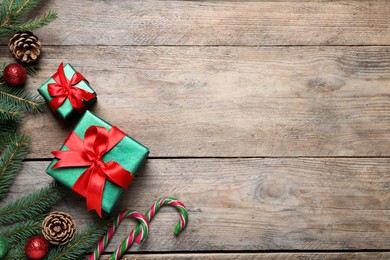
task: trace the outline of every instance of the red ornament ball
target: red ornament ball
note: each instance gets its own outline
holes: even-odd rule
[[[25,67],[19,64],[15,63],[11,63],[4,68],[3,77],[3,78],[9,85],[14,86],[18,86],[22,85],[25,81],[27,77],[27,75]]]
[[[34,260],[38,260],[44,258],[47,254],[49,250],[49,244],[47,240],[44,237],[40,236],[34,236],[30,238],[26,242],[24,250],[28,258]]]

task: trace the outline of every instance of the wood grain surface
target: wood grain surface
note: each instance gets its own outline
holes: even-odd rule
[[[133,1],[116,0],[112,1],[72,1],[52,0],[44,4],[43,10],[52,9],[57,9],[60,17],[57,21],[38,31],[46,45],[177,45],[229,45],[240,46],[277,45],[388,45],[390,41],[390,21],[388,17],[390,10],[390,2],[385,0],[373,1],[217,1],[147,1],[143,0]]]
[[[28,79],[26,89],[33,92],[53,74],[61,62],[69,62],[88,79],[98,95],[98,102],[91,110],[151,149],[151,154],[141,172],[117,207],[135,209],[145,212],[159,196],[176,196],[189,206],[189,226],[178,238],[170,232],[178,219],[176,209],[164,207],[151,225],[151,233],[144,244],[133,246],[124,259],[390,259],[390,0],[366,1],[157,1],[153,0],[71,1],[51,0],[43,3],[31,16],[53,9],[58,11],[60,19],[36,31],[44,46],[38,74]],[[52,182],[52,178],[43,172],[52,158],[50,152],[59,148],[76,123],[65,124],[48,111],[38,115],[28,115],[21,130],[32,136],[32,149],[6,200],[18,198]],[[71,213],[81,228],[96,217],[86,211],[85,201],[73,193],[54,208]],[[108,256],[136,223],[129,221],[122,224],[102,259]],[[0,40],[0,62],[13,61],[6,47],[7,38]]]
[[[390,156],[390,47],[291,47],[287,48],[245,47],[78,47],[46,47],[42,63],[42,71],[28,83],[28,88],[33,92],[51,76],[61,61],[70,62],[87,77],[98,94],[98,102],[93,111],[100,116],[107,119],[150,148],[152,157],[216,157],[275,156]],[[58,120],[49,112],[38,116],[30,116],[25,125],[25,131],[32,134],[33,149],[29,156],[33,158],[51,158],[50,152],[59,148],[71,129]]]
[[[386,252],[372,252],[366,253],[367,252],[363,253],[243,253],[239,254],[235,253],[225,254],[221,253],[217,254],[158,254],[128,254],[123,257],[122,260],[157,260],[194,259],[206,259],[229,260],[236,260],[247,259],[251,260],[255,259],[276,260],[290,260],[295,259],[304,260],[308,259],[321,260],[328,260],[333,259],[342,260],[346,259],[351,260],[362,260],[371,259],[382,260],[386,260],[390,258],[390,254]],[[109,259],[109,255],[105,255],[100,258],[105,260]]]
[[[174,208],[164,207],[156,216],[151,225],[151,232],[146,242],[130,249],[142,252],[164,251],[267,250],[293,250],[390,249],[390,231],[389,209],[390,205],[390,159],[293,159],[267,158],[269,159],[149,159],[141,171],[141,176],[135,180],[126,194],[119,202],[118,209],[136,209],[144,213],[159,196],[171,196],[179,198],[189,207],[189,224],[185,231],[176,238],[172,233],[172,228],[178,220],[178,214]],[[43,172],[50,162],[26,162],[24,168],[12,188],[12,192],[8,199],[12,199],[46,185],[53,179]],[[71,213],[75,217],[77,225],[82,226],[90,222],[95,214],[88,214],[83,198],[71,194],[56,208]],[[112,250],[132,230],[133,222],[129,221],[122,224],[108,249]]]

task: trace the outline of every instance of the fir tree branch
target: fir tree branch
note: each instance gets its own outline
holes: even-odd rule
[[[24,249],[24,245],[20,244],[17,244],[10,248],[10,249],[5,259],[8,260],[29,260],[26,255]]]
[[[48,187],[43,188],[17,200],[10,203],[0,208],[0,224],[9,224],[14,223],[33,218],[47,212],[50,208],[54,204],[64,197],[65,193],[65,189],[61,186],[55,184]]]
[[[0,99],[0,122],[3,121],[8,121],[10,120],[15,121],[19,121],[23,115],[25,113],[21,110],[17,108],[15,105],[9,104]]]
[[[27,259],[26,255],[24,251],[24,246],[28,238],[32,236],[41,234],[41,226],[44,216],[40,216],[36,219],[30,220],[26,222],[18,223],[10,227],[4,228],[0,233],[0,235],[5,236],[9,244],[9,252],[6,258],[8,260],[20,260]]]
[[[24,66],[28,75],[35,75],[38,70],[39,72],[40,66],[40,64],[38,63],[34,63],[32,64],[28,64],[30,65],[24,64]],[[5,67],[9,64],[5,63],[0,63],[0,78],[1,76],[2,78]],[[0,82],[0,86],[1,86],[6,82]]]
[[[25,11],[29,10],[25,7],[28,6],[30,4],[31,9],[36,3],[37,5],[38,1],[25,0],[25,2],[19,6],[16,6],[17,10],[13,12],[15,16],[22,12],[24,8],[24,12]],[[8,9],[11,10],[11,8]],[[20,3],[22,3],[21,1]],[[14,8],[15,10],[15,7]]]
[[[30,10],[34,7],[39,3],[39,0],[10,0],[9,2],[5,1],[5,4],[3,8],[7,10],[8,15],[7,19],[4,20],[2,24],[3,25],[5,26],[11,23],[12,21],[17,19],[21,14]]]
[[[45,217],[41,216],[40,217],[34,220],[30,220],[25,222],[14,224],[16,225],[5,227],[0,233],[0,235],[6,237],[8,242],[11,247],[17,245],[15,244],[23,243],[24,244],[29,237],[40,234],[41,232],[41,225],[44,218]]]
[[[2,87],[0,84],[0,101],[4,102],[14,106],[23,111],[32,113],[36,113],[44,110],[45,104],[43,100],[40,96],[32,94],[26,91],[21,88],[15,88],[4,84]]]
[[[35,7],[39,4],[40,0],[11,0],[14,2],[9,10],[11,12],[15,15],[14,16],[20,15],[29,11]]]
[[[40,63],[32,63],[34,64],[25,67],[26,69],[27,74],[31,76],[35,75],[40,69]]]
[[[5,138],[0,142],[4,142],[4,144],[5,148],[2,152],[0,159],[0,199],[2,199],[8,192],[10,185],[12,184],[17,172],[21,169],[23,161],[27,153],[29,146],[29,139],[26,135],[20,134],[13,134]]]
[[[16,133],[19,126],[18,122],[14,121],[1,121],[0,124],[0,151],[3,151],[5,147],[6,141],[7,139],[5,138],[10,136],[10,134]]]
[[[72,241],[66,245],[57,247],[52,249],[47,256],[46,259],[55,260],[65,260],[82,259],[86,251],[97,243],[100,238],[106,233],[111,223],[110,219],[97,220],[94,224],[93,224],[86,228],[80,233],[76,235]]]
[[[15,31],[34,30],[48,24],[57,18],[57,12],[50,11],[42,16],[32,20],[28,21],[24,21],[22,18],[26,16],[22,15],[36,6],[37,6],[40,0],[2,0],[0,7],[0,36],[6,35]]]
[[[58,16],[57,12],[53,11],[49,11],[49,12],[40,17],[38,17],[32,20],[24,22],[16,22],[12,25],[7,26],[3,27],[4,30],[13,31],[32,31],[50,23],[55,20]]]

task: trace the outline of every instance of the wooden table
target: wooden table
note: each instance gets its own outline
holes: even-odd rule
[[[123,0],[101,1],[51,0],[40,7],[38,13],[56,8],[60,18],[48,26],[36,31],[44,46],[40,73],[28,81],[27,88],[33,92],[53,74],[61,61],[69,62],[87,77],[98,94],[98,102],[92,111],[107,120],[150,148],[150,156],[137,179],[119,203],[118,208],[137,209],[144,213],[159,196],[175,196],[189,206],[190,221],[186,230],[177,238],[170,232],[179,217],[173,208],[164,208],[153,221],[150,235],[144,244],[132,247],[125,259],[209,259],[290,259],[323,258],[390,259],[390,1],[165,1]],[[59,148],[73,127],[58,120],[49,112],[39,115],[29,115],[23,130],[32,136],[33,145],[22,172],[18,176],[9,198],[15,198],[47,185],[53,180],[44,171],[52,157],[50,152]],[[80,227],[91,221],[95,215],[87,212],[84,199],[72,195],[55,208],[74,214]],[[123,224],[106,252],[112,251],[132,228],[133,222],[129,221]],[[2,60],[11,60],[3,40],[0,48]]]

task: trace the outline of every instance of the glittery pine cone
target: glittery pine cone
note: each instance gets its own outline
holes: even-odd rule
[[[41,44],[38,37],[28,30],[23,32],[17,32],[11,37],[9,41],[8,46],[11,52],[16,59],[26,64],[34,62],[37,60],[41,53]]]
[[[51,244],[56,245],[63,245],[67,243],[72,240],[75,234],[76,229],[76,225],[74,221],[70,215],[66,213],[62,212],[55,211],[53,212],[45,218],[42,224],[42,234]]]

